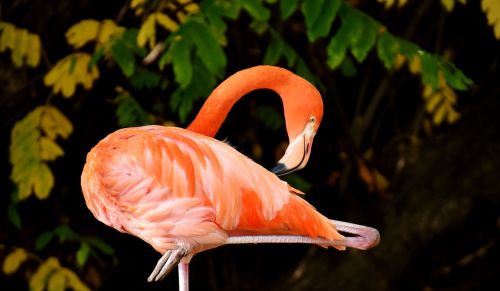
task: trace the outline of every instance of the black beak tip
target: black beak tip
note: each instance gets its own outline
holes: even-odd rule
[[[285,164],[281,163],[279,163],[271,169],[272,170],[270,171],[279,176],[284,174],[288,172],[288,169]]]

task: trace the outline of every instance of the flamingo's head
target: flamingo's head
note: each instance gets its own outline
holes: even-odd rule
[[[278,163],[271,171],[278,175],[284,175],[303,168],[308,162],[311,152],[314,137],[320,125],[323,113],[323,104],[318,91],[311,85],[314,90],[308,93],[316,95],[312,98],[300,98],[292,112],[287,112],[285,107],[285,116],[287,129],[289,137],[289,145],[286,150],[284,156],[278,162]]]

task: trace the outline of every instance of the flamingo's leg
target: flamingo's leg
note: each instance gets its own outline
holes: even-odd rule
[[[172,249],[167,251],[159,260],[153,271],[148,278],[148,282],[154,281],[158,281],[164,278],[174,267],[178,265],[181,259],[185,257],[187,252],[184,248],[178,248]]]
[[[189,263],[181,262],[178,264],[179,282],[179,291],[189,291]]]
[[[330,221],[335,225],[337,230],[340,232],[355,235],[353,236],[345,236],[345,238],[341,240],[330,240],[322,238],[313,238],[305,236],[295,235],[255,235],[233,236],[229,236],[225,244],[245,244],[268,243],[289,243],[312,244],[316,244],[324,246],[345,246],[365,250],[376,246],[380,240],[379,232],[375,229],[370,227],[339,221]]]
[[[347,246],[365,250],[374,247],[379,244],[380,240],[380,235],[377,229],[370,227],[365,226],[342,221],[330,220],[335,226],[338,231],[342,233],[351,234],[355,236],[349,236],[344,239],[349,243],[345,245]]]

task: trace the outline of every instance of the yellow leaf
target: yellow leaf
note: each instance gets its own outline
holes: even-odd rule
[[[21,67],[23,64],[23,58],[26,54],[27,53],[28,37],[28,31],[25,29],[17,29],[15,35],[15,44],[13,49],[12,50],[12,60],[13,64],[17,67]]]
[[[28,198],[32,192],[32,188],[33,182],[31,174],[33,170],[37,168],[40,162],[38,141],[40,137],[40,132],[38,127],[43,109],[42,107],[37,107],[22,119],[15,124],[11,132],[11,143],[9,149],[10,162],[13,167],[10,177],[13,182],[17,184],[18,188],[17,194],[19,201]]]
[[[179,29],[179,25],[173,20],[168,16],[162,13],[158,13],[155,13],[155,15],[157,22],[165,28],[165,29],[171,31],[169,32],[174,32],[178,30]]]
[[[15,26],[9,23],[4,22],[0,22],[1,26],[0,28],[1,28],[2,33],[0,39],[0,52],[3,52],[8,48],[12,50],[14,48],[15,44],[15,30],[16,30]]]
[[[113,20],[107,19],[102,21],[102,22],[97,40],[98,44],[102,45],[108,42],[110,38],[115,37],[113,36],[121,35],[125,30],[125,28],[123,27],[118,26]]]
[[[448,113],[447,117],[447,121],[449,124],[453,124],[454,123],[460,118],[460,114],[458,113],[454,110],[449,110]]]
[[[378,170],[374,168],[370,168],[366,165],[364,161],[358,158],[358,175],[361,180],[367,185],[369,193],[375,191],[382,193],[387,191],[389,184],[388,180]]]
[[[46,199],[49,195],[50,192],[54,185],[54,178],[52,173],[50,169],[46,163],[40,163],[38,169],[31,173],[33,181],[34,191],[35,195],[41,200]]]
[[[26,199],[31,195],[32,191],[32,184],[31,176],[30,176],[26,179],[24,179],[18,182],[18,186],[17,199],[20,201],[22,201]]]
[[[443,97],[441,93],[439,92],[437,92],[433,94],[426,100],[426,106],[425,104],[426,111],[430,113],[434,112],[438,104],[439,104],[443,101]]]
[[[385,5],[385,9],[389,9],[390,8],[396,4],[396,0],[376,0],[380,3],[384,3]],[[397,2],[399,3],[396,5],[400,8],[406,4],[407,2],[407,0],[398,0]]]
[[[47,161],[53,161],[57,158],[65,154],[64,153],[64,152],[60,146],[51,139],[50,139],[46,137],[41,137],[40,142],[40,156],[42,160]]]
[[[57,291],[66,290],[66,277],[64,273],[58,270],[56,270],[50,274],[47,285],[47,291]]]
[[[73,78],[69,75],[72,73],[65,75],[63,75],[60,82],[62,87],[61,91],[62,91],[63,96],[68,98],[72,96],[74,94],[76,87],[76,79]]]
[[[436,110],[433,115],[433,119],[432,120],[434,125],[438,125],[442,123],[445,117],[446,111],[447,111],[446,104],[444,103],[442,103]]]
[[[186,15],[183,11],[177,11],[176,14],[177,20],[178,18],[180,22],[183,23],[185,21]]]
[[[44,83],[47,87],[48,86],[56,84],[61,77],[65,72],[65,68],[66,58],[64,58],[56,63],[52,69],[45,75],[44,79]]]
[[[55,139],[58,135],[65,139],[69,137],[73,130],[72,124],[67,117],[54,106],[45,106],[44,109],[45,109],[41,119],[41,123],[40,124],[42,129],[47,136],[52,139]]]
[[[434,92],[434,91],[431,86],[427,85],[425,85],[424,88],[423,92],[423,96],[424,100],[425,100],[432,96]]]
[[[407,59],[406,59],[405,55],[398,53],[396,56],[394,66],[395,70],[399,70],[406,62]]]
[[[18,270],[20,266],[28,257],[28,255],[26,251],[22,248],[16,248],[16,249],[7,255],[3,263],[3,270],[4,274],[9,275],[13,274],[14,273]]]
[[[184,5],[184,9],[188,12],[192,14],[199,12],[200,8],[198,4],[196,3],[191,3],[189,4],[185,6]]]
[[[396,0],[377,0],[377,2],[381,3],[385,3],[385,9],[388,9],[394,5],[395,1]]]
[[[32,67],[36,67],[38,66],[40,62],[41,50],[41,44],[39,36],[36,34],[30,34],[28,37],[28,48],[29,48],[27,52],[27,64]]]
[[[65,276],[67,280],[67,285],[76,291],[90,291],[90,288],[83,283],[73,271],[67,268],[62,268],[61,273],[63,273]]]
[[[400,8],[404,6],[407,2],[407,0],[399,0],[398,7]]]
[[[455,105],[457,102],[457,97],[454,91],[452,90],[448,87],[445,87],[442,89],[442,93],[446,102],[450,104],[451,105]]]
[[[500,40],[500,1],[496,0],[482,0],[481,5],[481,6],[483,10],[486,14],[488,20],[488,24],[492,26],[494,30],[495,37]]]
[[[44,289],[49,275],[60,267],[59,261],[55,257],[50,257],[38,267],[37,271],[31,277],[29,283],[30,291],[43,291]]]
[[[75,53],[60,60],[47,74],[44,78],[44,84],[49,87],[53,86],[52,92],[57,93],[61,92],[64,97],[71,97],[74,93],[78,84],[82,84],[86,90],[92,88],[93,81],[99,77],[99,72],[96,65],[89,69],[89,63],[91,59],[90,55],[86,53]]]
[[[454,1],[456,0],[441,0],[442,5],[443,5],[448,12],[451,12],[452,11],[454,6]]]
[[[98,33],[100,25],[98,21],[91,19],[87,19],[89,20],[84,20],[70,27],[66,33],[66,37],[68,44],[72,45],[75,48],[80,48],[86,44],[87,42],[96,40]]]
[[[418,55],[414,55],[411,59],[410,63],[409,64],[409,69],[412,74],[419,74],[421,71],[421,60],[419,56]]]
[[[145,0],[132,0],[130,6],[131,8],[135,8],[139,6],[144,4],[145,2]]]
[[[17,28],[12,24],[4,22],[0,22],[0,52],[4,52],[7,48],[11,50],[11,57],[13,64],[17,67],[24,66],[26,58],[26,64],[35,68],[39,63],[41,47],[40,40],[38,35],[29,33],[28,30]]]
[[[73,130],[72,123],[55,107],[46,105],[44,106],[39,106],[32,111],[24,118],[16,123],[13,128],[11,133],[10,156],[10,161],[13,166],[12,172],[10,178],[18,187],[18,199],[21,200],[28,198],[33,191],[39,199],[45,199],[49,194],[54,184],[54,177],[48,165],[42,161],[51,161],[64,154],[64,151],[53,141],[58,137],[67,138]],[[42,130],[46,136],[41,136]]]
[[[137,44],[141,47],[145,47],[147,41],[151,49],[152,48],[154,47],[156,43],[155,19],[155,14],[153,14],[148,16],[148,17],[141,27],[138,33],[137,40]]]
[[[389,182],[387,178],[383,175],[376,169],[375,168],[374,173],[376,184],[376,189],[379,193],[383,193],[387,191],[389,187]]]

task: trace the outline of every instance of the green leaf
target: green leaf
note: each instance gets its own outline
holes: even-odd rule
[[[213,7],[216,10],[219,15],[223,16],[232,20],[236,20],[238,17],[241,8],[241,4],[240,1],[219,1],[215,0],[217,1],[212,1]],[[206,1],[202,1],[202,7],[204,6],[205,2]]]
[[[269,26],[268,22],[266,21],[256,20],[254,19],[250,25],[251,28],[259,35],[261,35],[268,30]]]
[[[93,247],[97,249],[104,254],[111,256],[114,254],[114,248],[109,245],[110,244],[105,243],[102,239],[95,237],[87,237],[86,236],[85,241]]]
[[[269,20],[271,14],[269,10],[269,9],[264,6],[263,5],[260,0],[239,0],[239,2],[244,9],[256,20],[265,21]]]
[[[188,41],[182,37],[179,37],[174,39],[170,47],[172,56],[173,65],[173,69],[175,77],[176,82],[183,88],[187,87],[191,81],[192,76],[191,53],[191,49],[190,45]]]
[[[417,54],[417,53],[422,50],[415,44],[406,40],[398,38],[399,48],[400,53],[406,56],[406,57],[410,59],[413,55]]]
[[[287,61],[287,65],[288,67],[292,67],[294,66],[296,62],[298,57],[296,52],[294,51],[292,47],[291,47],[286,43],[284,43],[283,54],[283,55]],[[282,41],[284,42],[283,39]]]
[[[352,77],[356,75],[357,74],[357,70],[351,58],[349,57],[345,57],[341,65],[340,69],[343,76],[348,77]]]
[[[420,57],[421,58],[422,70],[422,79],[423,83],[431,86],[433,90],[437,90],[439,82],[438,75],[438,71],[439,66],[438,59],[434,56],[431,54],[427,53],[423,53]]]
[[[298,0],[281,0],[280,3],[281,16],[282,20],[284,20],[291,16],[296,10],[298,5]]]
[[[320,82],[315,75],[311,72],[309,68],[303,59],[299,58],[297,61],[296,68],[295,70],[297,75],[298,75],[304,78],[310,82],[314,85],[318,87],[322,87]]]
[[[134,88],[138,90],[149,89],[155,88],[159,86],[162,79],[161,75],[158,74],[149,70],[142,68],[138,68],[130,78],[131,84]]]
[[[122,35],[120,39],[127,48],[131,51],[136,54],[141,58],[144,58],[148,53],[148,49],[144,47],[139,47],[137,44],[137,39],[138,31],[140,31],[136,28],[131,28],[133,29],[127,29]]]
[[[115,113],[118,120],[118,124],[122,127],[138,126],[152,124],[153,122],[152,118],[128,92],[125,92],[120,94],[113,100],[119,104]]]
[[[457,90],[467,90],[473,83],[473,81],[465,76],[463,72],[455,67],[453,64],[448,62],[448,63],[443,64],[442,69],[445,79],[449,86]]]
[[[177,112],[181,122],[185,122],[188,115],[192,110],[193,103],[202,98],[206,98],[212,91],[216,84],[216,80],[213,74],[209,71],[201,60],[197,56],[193,60],[193,76],[192,81],[187,88],[183,89],[179,87],[173,94],[170,99],[169,105],[172,110]]]
[[[387,32],[383,32],[380,37],[378,41],[377,50],[379,58],[382,60],[386,69],[391,69],[394,64],[396,56],[399,50],[399,46],[398,42],[395,37]]]
[[[320,6],[321,5],[319,13],[312,25],[307,25],[307,31],[309,39],[312,42],[321,37],[325,37],[329,34],[332,24],[336,16],[341,4],[341,0],[324,0],[326,1],[316,1],[319,3],[316,5]],[[310,4],[306,4],[307,2],[303,5],[310,6]],[[318,4],[321,2],[324,4]]]
[[[351,40],[351,53],[359,63],[363,62],[366,57],[368,53],[373,47],[375,45],[377,34],[378,24],[372,20],[363,18],[359,19],[359,23],[362,24],[361,32],[357,38]]]
[[[221,76],[226,63],[226,57],[224,52],[213,33],[206,23],[191,18],[184,23],[179,32],[185,38],[193,41],[196,47],[197,54],[211,73],[217,76]]]
[[[38,251],[39,251],[45,248],[50,242],[53,238],[54,237],[54,233],[50,231],[44,231],[43,233],[39,235],[35,241],[35,250]]]
[[[99,47],[96,51],[92,56],[89,62],[89,69],[90,69],[98,63],[102,58],[105,54],[105,50],[104,47]]]
[[[321,12],[321,10],[326,0],[303,0],[302,7],[301,5],[301,10],[304,16],[306,24],[306,26],[308,29],[313,26],[319,16]]]
[[[128,48],[126,43],[122,39],[117,39],[113,44],[111,48],[111,54],[116,62],[119,66],[125,76],[130,77],[134,73],[136,64],[135,58],[133,52]]]
[[[256,108],[255,113],[255,115],[258,120],[262,121],[265,126],[270,129],[276,131],[283,127],[284,123],[282,115],[275,110],[272,106],[266,105],[260,105]]]
[[[312,188],[312,183],[308,181],[299,175],[297,174],[291,174],[284,177],[288,184],[295,188],[299,189],[300,191],[307,192]]]
[[[70,76],[73,72],[75,68],[77,61],[77,57],[76,59],[75,55],[71,55],[70,59],[70,63],[68,71],[68,72]]]
[[[215,2],[213,1],[207,1],[211,3],[205,3],[205,5],[202,5],[202,10],[210,25],[218,41],[222,45],[227,45],[227,40],[225,36],[225,33],[227,29],[227,26],[225,22],[222,18],[223,16],[223,12],[220,5],[220,1]]]
[[[71,240],[79,240],[79,235],[72,230],[69,226],[65,225],[61,225],[61,226],[56,227],[53,232],[57,235],[60,241],[64,241],[68,239]]]
[[[283,52],[284,47],[284,43],[282,39],[277,37],[273,37],[266,51],[263,61],[264,64],[273,65],[275,65],[279,60]]]
[[[345,53],[350,41],[350,35],[352,28],[353,22],[349,21],[349,17],[342,20],[342,23],[338,31],[331,39],[327,47],[327,56],[328,54],[327,62],[328,66],[332,69],[337,68],[342,62],[345,56]]]
[[[82,242],[80,246],[80,247],[76,253],[76,262],[78,267],[80,268],[84,266],[88,259],[90,252],[90,247],[87,243],[83,242]]]
[[[7,215],[9,220],[16,228],[20,230],[22,226],[21,219],[17,206],[15,203],[10,203],[7,209]]]

